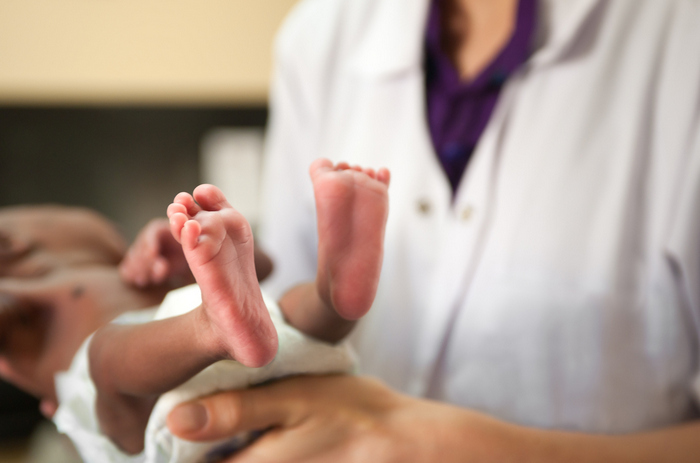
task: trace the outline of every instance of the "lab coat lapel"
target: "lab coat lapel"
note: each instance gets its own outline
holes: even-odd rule
[[[495,211],[498,170],[503,141],[507,134],[509,108],[515,95],[512,89],[505,90],[473,157],[455,198],[448,211],[441,233],[442,237],[435,279],[430,286],[432,290],[428,310],[429,316],[425,320],[419,338],[419,359],[412,393],[421,396],[431,395],[431,390],[437,386],[428,381],[439,376],[436,372],[451,340],[453,326],[459,313],[466,306],[472,282],[477,272],[486,243]]]
[[[371,4],[370,11],[366,12],[367,24],[359,37],[360,43],[355,50],[349,60],[349,66],[353,71],[365,76],[384,77],[396,76],[401,73],[418,69],[421,65],[423,54],[423,40],[430,0],[377,0]]]
[[[504,89],[487,128],[484,132],[444,223],[435,280],[430,286],[433,290],[429,299],[430,303],[418,341],[418,366],[410,386],[411,392],[416,395],[430,395],[433,388],[440,386],[428,383],[428,378],[440,377],[435,372],[450,344],[452,327],[458,314],[468,305],[470,287],[478,269],[482,253],[485,247],[496,206],[496,191],[499,174],[499,163],[504,139],[507,138],[509,109],[517,95],[518,73]],[[550,26],[547,40],[533,57],[530,64],[543,65],[566,57],[587,21],[602,2],[598,0],[572,0],[566,9],[557,4],[555,23]],[[547,16],[554,13],[545,0],[542,6],[546,9],[541,12],[541,27],[550,25],[542,22],[552,20]],[[456,260],[454,256],[464,256]]]
[[[539,0],[538,28],[537,35],[536,51],[529,61],[531,65],[539,66],[549,64],[561,59],[574,48],[585,28],[587,21],[594,19],[595,15],[605,7],[605,0]]]

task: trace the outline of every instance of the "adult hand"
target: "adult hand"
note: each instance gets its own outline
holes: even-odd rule
[[[266,386],[240,391],[225,392],[175,407],[168,418],[168,426],[173,433],[185,439],[203,441],[233,436],[243,431],[269,429],[260,439],[228,459],[225,463],[279,463],[302,462],[358,463],[362,462],[391,463],[424,462],[428,463],[517,462],[586,463],[590,462],[625,463],[652,462],[695,463],[700,450],[700,420],[647,432],[611,436],[529,428],[509,424],[466,409],[401,395],[372,380],[360,377],[343,376],[307,377],[283,380]]]
[[[514,427],[466,410],[434,402],[411,398],[392,391],[380,383],[366,378],[347,376],[298,377],[247,390],[226,392],[176,407],[168,418],[168,425],[173,433],[185,439],[200,441],[215,440],[251,430],[271,429],[251,445],[228,459],[227,463],[268,462],[392,462],[509,461],[500,458],[500,449],[506,448]],[[490,460],[482,460],[487,450]]]
[[[158,286],[165,284],[173,288],[195,282],[181,247],[172,235],[167,218],[157,218],[152,220],[142,229],[129,249],[119,267],[120,273],[124,281],[138,287]]]

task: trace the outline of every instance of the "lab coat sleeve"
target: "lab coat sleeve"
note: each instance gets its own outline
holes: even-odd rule
[[[669,244],[670,257],[676,267],[676,275],[680,292],[680,297],[684,299],[689,310],[696,334],[696,338],[700,339],[700,114],[696,114],[691,146],[678,199],[678,206],[673,223]],[[700,366],[693,382],[693,386],[696,403],[700,404]]]
[[[275,63],[270,99],[271,111],[267,135],[262,184],[262,212],[259,236],[262,247],[273,259],[275,269],[263,286],[276,300],[289,288],[301,282],[315,279],[317,255],[317,237],[312,185],[308,173],[309,164],[315,158],[319,127],[319,111],[315,104],[313,87],[318,84],[304,59],[307,54],[307,32],[303,28],[309,9],[304,1],[292,13],[281,30],[276,42]]]

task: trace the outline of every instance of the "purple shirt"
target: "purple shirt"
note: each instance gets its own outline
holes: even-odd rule
[[[441,12],[441,0],[433,0],[429,13],[426,37],[426,54],[425,58],[426,90],[428,121],[434,148],[455,193],[470,158],[497,102],[502,86],[511,74],[517,70],[529,58],[535,29],[537,6],[536,0],[520,0],[518,9],[515,29],[509,41],[491,63],[475,78],[468,82],[461,81],[458,72],[450,59],[441,46],[442,35]]]

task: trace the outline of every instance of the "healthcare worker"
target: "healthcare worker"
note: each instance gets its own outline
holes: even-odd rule
[[[174,431],[190,439],[219,437],[248,429],[275,428],[231,461],[606,461],[694,462],[700,459],[699,395],[700,269],[700,2],[695,0],[450,0],[303,0],[279,35],[266,174],[267,213],[262,238],[276,265],[269,288],[278,292],[315,276],[315,228],[312,193],[304,171],[319,156],[392,170],[384,270],[375,305],[353,334],[363,373],[381,378],[388,388],[363,378],[299,378],[250,391],[224,394],[177,409],[170,422]]]

